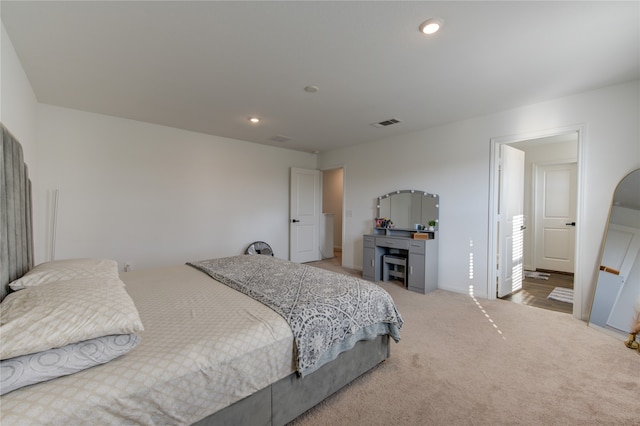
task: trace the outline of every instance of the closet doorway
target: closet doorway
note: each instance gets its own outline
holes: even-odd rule
[[[322,170],[322,209],[323,217],[321,220],[325,221],[325,241],[331,242],[330,247],[325,244],[321,251],[322,259],[332,258],[337,264],[342,265],[342,253],[344,192],[344,167],[338,167]],[[331,233],[331,235],[326,234]]]
[[[509,140],[492,141],[495,157],[492,162],[492,222],[491,231],[494,257],[496,268],[489,277],[489,294],[502,299],[547,309],[580,315],[581,305],[580,301],[581,289],[574,287],[574,275],[576,238],[575,227],[577,223],[577,184],[579,129],[564,129],[555,133],[526,136]],[[523,175],[524,187],[522,193],[523,216],[521,230],[521,257],[512,265],[508,262],[501,262],[510,252],[505,249],[505,239],[500,237],[500,230],[508,222],[501,211],[501,204],[506,206],[508,195],[500,188],[501,167],[500,148],[502,144],[523,152],[524,160]],[[519,269],[516,275],[522,280],[512,293],[505,295],[504,291],[498,295],[502,277],[509,275],[504,273],[505,263],[507,268]]]

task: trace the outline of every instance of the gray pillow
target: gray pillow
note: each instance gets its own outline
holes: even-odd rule
[[[105,363],[127,353],[139,343],[140,337],[134,334],[122,334],[120,335],[109,335],[71,344],[58,348],[32,354],[24,355],[0,361],[0,395],[7,393],[25,386],[72,374],[97,365]]]

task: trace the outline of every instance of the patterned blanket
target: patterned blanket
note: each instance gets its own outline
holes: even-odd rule
[[[297,350],[297,371],[302,376],[312,373],[324,364],[336,358],[341,352],[351,349],[359,340],[372,339],[379,335],[388,334],[398,343],[403,321],[391,297],[384,289],[368,281],[302,264],[294,263],[269,256],[255,255],[242,255],[187,263],[234,289],[256,299],[280,314],[289,324],[293,332]]]

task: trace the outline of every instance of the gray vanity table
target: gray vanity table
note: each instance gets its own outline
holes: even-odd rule
[[[363,235],[363,278],[372,281],[380,281],[385,277],[384,270],[390,266],[385,264],[385,256],[389,256],[393,259],[404,259],[403,268],[404,279],[409,290],[424,294],[437,288],[438,267],[438,218],[439,196],[421,191],[409,190],[403,190],[378,197],[378,218],[387,218],[393,222],[393,227],[380,228],[375,226],[371,235]],[[428,223],[434,224],[431,229]]]

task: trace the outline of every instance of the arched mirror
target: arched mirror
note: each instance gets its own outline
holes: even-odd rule
[[[627,336],[634,327],[638,314],[636,310],[639,303],[640,293],[640,169],[632,172],[623,178],[615,190],[609,216],[609,220],[603,247],[596,289],[594,296],[589,322],[589,326],[594,326],[610,333]]]
[[[399,190],[394,192],[380,196],[377,200],[377,218],[385,218],[390,219],[396,229],[415,230],[423,230],[425,229],[433,231],[438,229],[439,215],[439,195],[415,190]]]

